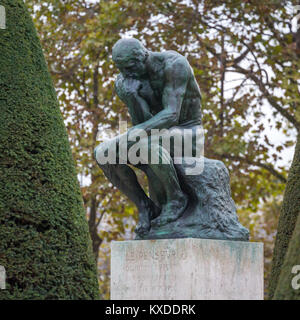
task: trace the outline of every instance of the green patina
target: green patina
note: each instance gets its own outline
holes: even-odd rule
[[[201,111],[201,93],[192,69],[187,59],[176,51],[153,52],[146,49],[141,42],[133,38],[119,40],[114,46],[112,52],[113,59],[120,71],[115,84],[116,92],[120,98],[126,105],[134,126],[121,136],[99,145],[95,150],[95,157],[98,164],[112,184],[122,191],[125,195],[135,203],[139,211],[139,222],[136,229],[137,239],[180,238],[187,238],[191,237],[248,241],[249,234],[248,230],[241,226],[237,218],[235,206],[230,194],[229,175],[223,163],[217,160],[203,159],[204,171],[194,175],[187,175],[185,169],[189,168],[185,160],[179,165],[173,161],[177,154],[175,139],[170,139],[170,147],[167,151],[158,140],[153,141],[152,129],[167,129],[176,133],[177,137],[182,136],[189,130],[192,140],[191,147],[192,153],[190,157],[202,161],[197,153],[197,131],[202,124]],[[157,163],[148,158],[135,164],[129,157],[118,162],[123,153],[121,149],[126,148],[126,155],[136,143],[130,137],[142,129],[146,136],[138,142],[147,150],[146,154],[156,155],[158,159]],[[147,175],[149,186],[149,198],[141,187],[134,172],[130,166],[123,163],[130,164],[141,170]],[[102,161],[102,154],[109,154],[109,149],[113,144],[117,146],[117,160],[113,163]],[[127,144],[125,148],[122,142],[125,137]],[[182,147],[186,146],[185,142],[178,142]]]

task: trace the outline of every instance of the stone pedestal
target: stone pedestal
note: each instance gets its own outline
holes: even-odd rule
[[[211,300],[215,299],[234,300],[246,299],[257,300],[263,299],[263,243],[220,240],[196,239],[182,239],[148,240],[112,242],[111,249],[111,300],[118,300]]]

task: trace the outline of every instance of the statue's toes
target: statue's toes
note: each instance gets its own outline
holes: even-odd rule
[[[158,217],[159,218],[155,218],[155,219],[151,221],[151,227],[159,227],[160,225],[160,218]]]
[[[169,223],[170,222],[174,221],[175,220],[170,217],[160,217],[160,216],[155,219],[151,221],[151,226],[154,227],[160,227]]]
[[[154,227],[160,227],[165,225],[171,222],[173,222],[179,219],[182,215],[186,208],[188,204],[188,200],[186,196],[184,196],[180,201],[174,200],[169,203],[164,207],[159,216],[151,221],[151,226]]]
[[[137,234],[141,237],[144,236],[149,233],[150,227],[150,223],[146,222],[139,222],[136,227],[135,232]]]

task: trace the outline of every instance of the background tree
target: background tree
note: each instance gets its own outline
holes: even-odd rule
[[[57,101],[55,92],[32,20],[22,0],[5,0],[0,3],[6,8],[6,30],[0,30],[0,104],[1,108],[0,123],[0,262],[7,270],[7,290],[1,290],[0,295],[1,299],[94,299],[98,297],[98,286],[95,266],[87,224],[85,217],[82,199],[66,131]]]
[[[114,93],[113,84],[117,71],[111,61],[111,47],[119,37],[125,34],[137,37],[152,51],[172,49],[184,54],[189,60],[201,89],[203,97],[202,103],[204,128],[206,133],[205,156],[222,160],[230,170],[232,191],[242,222],[252,229],[252,239],[257,235],[254,223],[260,219],[251,219],[251,213],[260,212],[265,215],[264,203],[281,198],[287,179],[287,168],[286,154],[295,144],[299,127],[299,96],[298,79],[299,61],[295,49],[295,39],[291,23],[294,1],[279,2],[274,0],[263,2],[257,0],[241,1],[170,1],[154,0],[150,2],[133,1],[63,1],[55,0],[34,2],[27,0],[32,9],[59,96],[71,139],[71,143],[79,174],[82,178],[82,186],[96,258],[101,244],[104,251],[99,256],[104,257],[110,240],[131,237],[136,212],[115,189],[112,194],[110,185],[97,167],[92,154],[97,134],[107,128],[117,129],[119,113],[124,120],[128,119],[126,109]],[[104,262],[99,267],[106,267],[108,263]]]
[[[279,235],[278,233],[276,244],[279,248],[276,255],[274,257],[274,263],[273,267],[278,274],[277,279],[277,283],[273,299],[300,300],[300,293],[298,289],[292,286],[292,278],[296,276],[295,271],[292,272],[293,268],[300,265],[300,259],[299,255],[300,249],[300,175],[300,141],[298,139],[293,162],[289,175],[287,186],[285,192],[281,215],[281,220],[279,226]],[[295,226],[292,234],[285,233],[290,230],[294,226]],[[283,244],[287,243],[288,238],[289,240],[287,247],[283,247]],[[275,287],[274,283],[271,283],[273,288]],[[296,273],[300,272],[297,268]],[[283,224],[287,222],[287,226]]]

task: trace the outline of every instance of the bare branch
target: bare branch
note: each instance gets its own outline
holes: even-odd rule
[[[262,80],[257,77],[253,72],[245,69],[237,65],[234,65],[235,69],[230,71],[235,72],[237,72],[245,75],[251,79],[258,87],[262,93],[265,98],[267,99],[271,106],[275,108],[278,112],[290,122],[294,125],[298,132],[299,130],[300,132],[300,122],[291,114],[285,109],[278,104],[273,95],[268,92],[265,85]]]
[[[274,176],[280,180],[281,182],[286,183],[287,181],[287,179],[280,173],[270,164],[263,163],[259,161],[256,161],[252,160],[242,157],[224,153],[222,154],[215,154],[218,156],[222,158],[224,158],[235,161],[239,161],[247,163],[264,169],[268,171]]]

